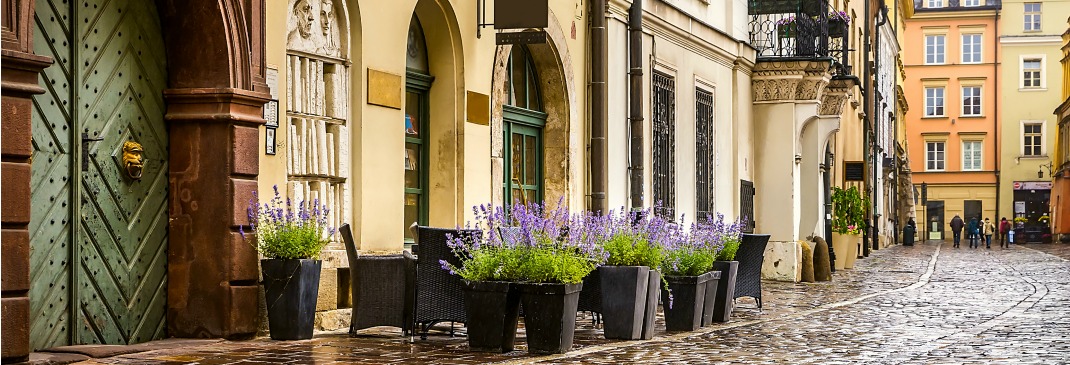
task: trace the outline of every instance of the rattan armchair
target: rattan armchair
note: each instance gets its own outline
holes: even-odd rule
[[[350,290],[353,305],[350,335],[355,335],[361,329],[379,326],[392,326],[401,328],[404,335],[408,335],[413,328],[413,317],[415,298],[416,259],[407,252],[395,255],[375,256],[361,256],[355,246],[350,226],[344,223],[339,229],[345,245],[350,266]]]
[[[417,230],[417,240],[420,250],[417,266],[417,297],[414,320],[421,330],[421,338],[426,339],[427,333],[432,325],[442,322],[458,322],[462,323],[467,322],[463,296],[463,286],[459,277],[451,274],[441,266],[440,259],[457,267],[461,266],[460,258],[456,256],[447,243],[450,237],[464,237],[468,239],[481,239],[481,231],[433,228],[420,226]]]
[[[761,278],[761,273],[764,260],[764,254],[770,235],[743,234],[742,240],[735,258],[739,263],[738,268],[734,298],[747,297],[753,297],[760,311],[762,307]]]

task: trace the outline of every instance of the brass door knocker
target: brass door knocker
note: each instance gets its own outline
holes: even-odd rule
[[[123,146],[122,164],[128,176],[134,180],[140,180],[142,176],[144,166],[143,157],[143,148],[141,144],[131,141],[126,141]]]

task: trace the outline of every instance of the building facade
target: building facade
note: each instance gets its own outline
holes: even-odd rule
[[[1000,144],[1002,148],[1000,159],[999,219],[1005,217],[1013,222],[1017,230],[1016,242],[1040,242],[1050,228],[1051,168],[1055,148],[1058,120],[1050,111],[1062,101],[1060,86],[1061,35],[1065,31],[1061,18],[1070,12],[1070,4],[1048,1],[1005,3],[999,24],[1002,71],[1000,89],[1001,108],[999,112],[1001,120]]]
[[[955,215],[967,221],[973,218],[994,218],[997,211],[997,195],[1000,135],[998,114],[1000,78],[998,20],[1001,2],[993,0],[984,3],[950,0],[915,1],[915,15],[906,22],[901,43],[910,45],[904,55],[906,78],[904,88],[906,99],[914,105],[906,114],[913,180],[922,194],[919,210],[919,233],[922,239],[942,239],[951,237],[948,224]]]
[[[1051,201],[1050,199],[1052,231],[1055,238],[1061,242],[1066,242],[1070,237],[1070,27],[1069,25],[1062,35],[1063,44],[1062,49],[1061,68],[1062,102],[1055,111],[1058,121],[1057,146],[1053,153],[1054,180]],[[1066,20],[1070,25],[1070,17]]]

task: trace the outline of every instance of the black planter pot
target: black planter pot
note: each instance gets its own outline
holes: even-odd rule
[[[728,322],[734,307],[733,299],[735,294],[735,288],[739,261],[714,261],[714,271],[721,273],[717,280],[716,291],[716,298],[713,305],[713,309],[712,322]]]
[[[649,275],[649,266],[603,266],[598,269],[601,280],[601,291],[603,300],[602,311],[604,326],[604,336],[608,339],[617,339],[632,340],[641,338],[646,310]]]
[[[513,350],[515,341],[520,303],[520,295],[511,282],[482,281],[474,282],[464,281],[464,298],[467,322],[466,321],[468,342],[471,351],[505,353]]]
[[[559,354],[567,352],[573,344],[577,306],[582,284],[563,284],[517,283],[520,292],[525,314],[524,319],[528,349],[529,354]]]
[[[661,292],[659,289],[662,285],[660,272],[655,270],[649,270],[648,277],[646,304],[642,333],[642,339],[647,340],[652,339],[654,334],[658,300]]]
[[[702,327],[712,324],[716,298],[718,293],[717,290],[721,273],[718,271],[712,271],[705,274],[709,277],[705,284],[705,291],[703,299],[703,306],[701,324]]]
[[[312,338],[321,268],[321,261],[308,259],[265,259],[261,262],[268,314],[270,337],[275,340],[300,340]]]
[[[665,301],[664,312],[666,327],[666,331],[692,331],[700,328],[701,324],[703,303],[705,296],[706,281],[710,280],[708,273],[697,276],[665,276],[671,294],[663,290],[662,298],[670,298]]]

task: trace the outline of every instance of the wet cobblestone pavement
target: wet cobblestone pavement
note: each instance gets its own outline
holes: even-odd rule
[[[539,357],[527,356],[520,333],[517,351],[506,354],[468,353],[464,338],[438,334],[411,343],[397,331],[371,329],[370,335],[351,339],[345,332],[323,333],[308,341],[277,342],[265,339],[237,342],[228,341],[192,347],[152,351],[91,360],[86,364],[265,364],[269,363],[320,364],[461,364],[498,363],[620,364],[633,363],[668,364],[727,363],[775,364],[929,364],[1020,363],[1057,364],[1070,362],[1070,244],[1016,245],[1010,249],[951,248],[951,244],[933,241],[912,247],[897,246],[872,252],[871,257],[858,260],[855,269],[835,273],[833,282],[810,284],[763,282],[765,311],[759,313],[751,299],[741,299],[731,322],[684,333],[660,333],[651,341],[606,341],[588,319],[580,321],[574,348],[569,354]]]

